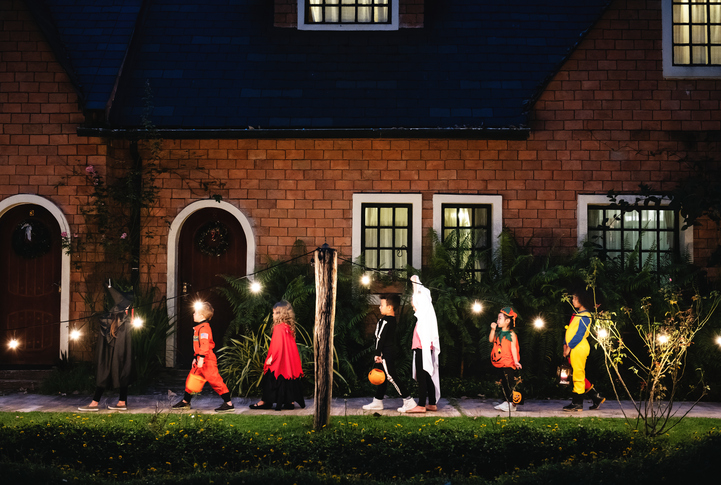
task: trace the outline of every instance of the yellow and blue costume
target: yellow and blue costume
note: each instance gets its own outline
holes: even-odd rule
[[[588,340],[592,319],[590,312],[584,310],[575,314],[566,328],[565,339],[565,343],[570,349],[570,361],[573,371],[573,391],[575,394],[582,395],[586,392],[585,366],[590,350],[590,346]]]

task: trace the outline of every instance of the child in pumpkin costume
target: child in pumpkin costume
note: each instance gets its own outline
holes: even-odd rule
[[[491,323],[491,330],[489,336],[489,342],[493,343],[491,358],[492,365],[501,371],[501,383],[504,395],[506,400],[494,408],[501,411],[516,411],[516,405],[513,401],[513,389],[515,385],[515,370],[521,368],[520,359],[520,351],[517,337],[514,330],[517,313],[512,307],[505,307],[500,311],[496,322]]]

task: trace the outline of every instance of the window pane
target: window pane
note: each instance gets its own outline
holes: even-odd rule
[[[660,234],[659,245],[658,249],[662,251],[669,251],[674,249],[674,232],[662,232]]]
[[[373,229],[367,228],[365,231],[365,243],[366,247],[373,248],[378,247],[378,229]]]
[[[702,5],[691,5],[691,18],[693,23],[704,23],[707,21],[706,12],[706,7]]]
[[[678,23],[689,23],[689,7],[685,5],[673,5],[673,22]]]
[[[673,50],[674,54],[674,63],[684,65],[691,63],[690,52],[690,48],[683,46],[675,46]]]
[[[661,216],[661,219],[659,223],[659,229],[671,229],[675,228],[675,213],[669,210],[665,210],[660,212]]]
[[[459,227],[471,227],[471,214],[469,208],[459,208],[458,211],[458,223]]]
[[[396,208],[396,226],[408,226],[409,222],[409,208]]]
[[[485,248],[486,244],[486,242],[488,239],[488,231],[485,229],[476,229],[475,231],[476,237],[474,246],[477,248]]]
[[[618,250],[622,249],[621,236],[620,232],[608,232],[606,238],[606,248],[613,250]]]
[[[366,208],[365,211],[365,221],[364,221],[366,226],[378,226],[378,208]]]
[[[447,208],[443,210],[444,216],[444,226],[449,227],[457,227],[457,209],[453,208]]]
[[[384,269],[393,269],[393,256],[394,250],[379,250],[380,255],[379,268]]]
[[[639,229],[639,213],[636,211],[631,211],[623,214],[624,226],[622,226],[626,229]]]
[[[488,226],[489,209],[482,209],[478,208],[474,210],[475,223],[476,227],[481,226]]]
[[[710,62],[715,65],[721,65],[721,47],[711,47],[711,54],[710,52],[711,57]]]
[[[692,26],[692,42],[695,44],[701,44],[707,42],[706,33],[706,25],[702,26]]]
[[[588,209],[588,223],[589,227],[597,227],[603,224],[603,210]]]
[[[697,64],[707,64],[707,54],[706,47],[695,47],[695,45],[692,49],[692,63]]]
[[[378,268],[377,253],[377,251],[366,251],[364,252],[365,258],[365,263],[367,267],[372,268]]]
[[[380,210],[380,226],[391,226],[393,223],[393,208],[389,207],[381,207]]]
[[[393,247],[393,229],[389,228],[384,228],[380,230],[380,247]]]
[[[645,210],[641,212],[641,219],[642,217],[641,226],[642,228],[648,230],[653,230],[657,229],[658,225],[657,217],[658,213],[656,210]]]
[[[649,250],[656,249],[656,232],[646,231],[642,233],[641,244],[641,250]]]
[[[386,23],[389,21],[388,18],[388,8],[386,7],[377,7],[374,9],[375,17],[375,21],[378,22]]]
[[[396,238],[395,243],[395,247],[408,247],[408,229],[395,229],[395,236]]]
[[[635,249],[639,239],[639,232],[632,232],[628,231],[630,232],[625,232],[624,237],[624,242],[623,249],[631,251]]]
[[[687,26],[677,25],[673,25],[673,35],[674,43],[685,44],[689,43],[689,30]]]
[[[395,267],[396,268],[404,268],[407,264],[408,260],[407,255],[407,251],[403,250],[404,251],[400,251],[396,252]]]

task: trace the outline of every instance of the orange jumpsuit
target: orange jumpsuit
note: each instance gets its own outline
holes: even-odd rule
[[[213,351],[215,344],[213,340],[212,331],[209,322],[206,320],[194,327],[193,344],[194,353],[196,358],[193,363],[190,373],[198,375],[203,377],[219,395],[230,393],[218,371],[216,356]],[[197,359],[202,356],[204,360],[202,368],[197,366]],[[190,391],[186,388],[186,393],[190,394]]]

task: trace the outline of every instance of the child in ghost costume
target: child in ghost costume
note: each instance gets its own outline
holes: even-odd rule
[[[412,413],[423,413],[437,410],[437,404],[440,397],[439,362],[438,358],[440,347],[437,320],[431,298],[430,290],[422,285],[418,276],[414,274],[411,278],[413,288],[412,303],[417,321],[412,338],[413,366],[413,378],[417,380],[419,389],[418,405],[410,409],[404,407],[397,409],[401,412]],[[428,398],[428,405],[425,404]]]

